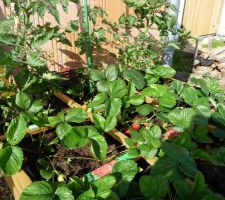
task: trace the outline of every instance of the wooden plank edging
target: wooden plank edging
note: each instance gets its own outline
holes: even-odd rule
[[[13,195],[15,199],[15,200],[19,200],[22,193],[25,188],[32,183],[31,179],[29,177],[25,172],[26,171],[21,170],[21,171],[15,174],[16,175],[9,176],[3,175],[3,176]]]

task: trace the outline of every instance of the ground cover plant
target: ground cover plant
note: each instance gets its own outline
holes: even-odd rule
[[[159,8],[164,5],[168,8],[170,6],[165,0],[125,0],[125,4],[134,9],[134,15],[122,16],[118,23],[110,23],[104,10],[95,7],[89,9],[90,21],[95,25],[96,17],[101,17],[107,27],[96,30],[94,27],[89,37],[88,32],[82,32],[75,44],[81,48],[81,54],[87,51],[86,39],[90,37],[92,48],[100,48],[107,40],[105,33],[110,32],[119,43],[119,55],[114,55],[117,60],[117,64],[109,64],[104,67],[93,64],[91,68],[85,70],[85,78],[80,75],[85,85],[91,85],[90,89],[79,96],[83,105],[88,98],[88,103],[83,106],[76,104],[76,108],[68,109],[55,109],[60,112],[52,112],[53,107],[49,108],[52,100],[52,94],[61,88],[58,84],[57,80],[61,79],[60,75],[48,71],[48,63],[41,46],[56,37],[60,42],[69,43],[64,32],[60,31],[59,26],[53,27],[49,24],[34,27],[28,18],[33,14],[43,16],[45,12],[51,13],[59,23],[60,19],[56,6],[61,4],[66,12],[69,0],[51,1],[45,3],[38,1],[22,1],[4,0],[5,6],[14,3],[15,11],[10,18],[0,23],[0,37],[0,42],[2,51],[0,64],[4,69],[4,75],[11,85],[2,81],[2,92],[9,92],[3,100],[2,111],[2,128],[6,141],[0,144],[0,171],[7,175],[12,175],[22,169],[29,169],[36,180],[24,190],[21,196],[20,200],[33,199],[66,199],[70,200],[103,199],[113,200],[122,199],[148,199],[152,200],[165,199],[224,199],[225,192],[223,188],[224,173],[212,173],[211,168],[215,171],[224,170],[225,164],[224,130],[225,126],[225,119],[224,92],[218,85],[216,80],[208,78],[208,80],[194,79],[187,83],[172,79],[176,72],[170,67],[162,67],[163,48],[170,46],[178,47],[189,34],[183,30],[177,29],[175,18]],[[91,177],[89,171],[113,160],[115,162],[110,173],[97,177]],[[149,25],[157,25],[162,39],[158,42],[149,37]],[[122,150],[118,150],[122,146],[111,139],[107,133],[113,134],[116,132],[123,133]],[[43,127],[50,130],[36,135],[28,134],[31,127]],[[170,32],[180,35],[180,39],[176,43],[168,41],[167,37]],[[71,21],[66,31],[79,31],[77,21]],[[134,28],[138,31],[138,35],[134,42],[129,31]],[[20,28],[16,31],[12,28],[15,23],[14,16],[19,19]],[[215,186],[218,177],[222,177],[222,181]],[[81,173],[73,169],[82,168]],[[72,0],[73,4],[79,2]],[[208,177],[214,177],[214,181]]]

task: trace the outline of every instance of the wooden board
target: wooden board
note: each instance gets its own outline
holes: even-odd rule
[[[183,27],[187,30],[191,30],[193,35],[202,35],[213,34],[217,32],[219,26],[219,22],[221,14],[223,3],[224,0],[186,0],[183,19]]]
[[[4,177],[7,183],[10,188],[11,191],[14,196],[15,200],[19,200],[20,196],[25,188],[33,182],[31,180],[26,173],[23,170],[21,171],[16,174],[12,176],[5,176],[4,174]]]

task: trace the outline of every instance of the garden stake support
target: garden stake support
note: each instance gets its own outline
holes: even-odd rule
[[[90,32],[89,17],[88,4],[88,0],[84,0],[84,16],[85,20],[86,36],[86,42],[87,48],[88,62],[88,66],[90,69],[93,65],[93,62],[92,51],[90,36]]]
[[[88,8],[89,3],[88,0],[84,0],[84,13],[86,34],[86,38],[87,54],[87,59],[88,67],[89,69],[93,67],[93,63],[92,48],[91,40],[90,36],[90,32],[89,15],[89,6]],[[90,93],[93,93],[94,89],[93,87],[93,83],[90,79],[89,85]]]

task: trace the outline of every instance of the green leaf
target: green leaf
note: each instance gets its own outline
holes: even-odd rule
[[[204,82],[206,81],[202,79],[198,79],[194,77],[192,77],[191,80],[191,82],[197,85],[199,85],[203,93],[208,96],[209,93],[209,89],[206,82]]]
[[[117,116],[116,116],[109,114],[111,115],[107,116],[104,127],[104,131],[107,132],[108,132],[115,128],[117,124]]]
[[[205,184],[205,180],[203,174],[200,172],[198,172],[195,177],[195,182],[193,190],[193,193],[199,193],[204,192],[205,188],[206,190],[207,185]]]
[[[107,116],[105,122],[104,128],[105,132],[107,132],[115,128],[117,124],[117,117],[121,110],[122,104],[121,100],[117,98],[114,99],[109,101],[109,104],[106,104],[109,106],[106,106],[106,114]]]
[[[178,45],[176,43],[172,42],[170,42],[168,46],[169,47],[173,47],[173,48],[178,50],[179,49],[180,49]]]
[[[87,130],[88,134],[87,132],[88,138],[91,138],[99,135],[98,131],[97,130],[94,126],[86,126]]]
[[[158,174],[165,176],[171,182],[175,181],[176,180],[183,179],[183,177],[180,171],[178,170],[177,163],[176,161],[168,157],[162,157],[152,166],[151,170],[151,174],[154,175],[160,175]]]
[[[112,99],[115,98],[121,98],[127,94],[128,92],[127,86],[126,85],[124,81],[120,79],[118,79],[116,80],[111,82],[110,81],[108,86],[109,90],[109,93]]]
[[[204,116],[204,117],[209,119],[211,117],[211,113],[212,113],[209,107],[209,106],[202,105],[198,105],[197,107],[196,105],[196,110],[199,114],[200,115]]]
[[[133,69],[125,69],[123,73],[125,79],[134,83],[136,87],[136,88],[140,90],[141,89],[145,86],[145,79],[143,75],[137,70]]]
[[[59,186],[55,192],[56,196],[58,197],[57,200],[74,200],[74,195],[73,197],[72,191],[71,191],[65,186],[61,186],[60,188]]]
[[[93,188],[96,188],[96,192],[95,192],[97,197],[99,197],[104,196],[105,192],[107,194],[112,188],[116,183],[117,182],[116,178],[112,175],[108,175],[106,176],[101,178],[94,182],[93,183]]]
[[[103,72],[100,70],[95,69],[91,70],[90,74],[90,78],[94,81],[96,81],[105,80],[105,76]]]
[[[163,96],[159,98],[159,104],[162,106],[169,108],[173,108],[176,104],[176,96],[173,94],[169,92],[167,92],[167,93],[163,95]]]
[[[179,96],[181,92],[182,92],[184,88],[184,86],[182,82],[178,80],[174,80],[171,84],[172,89],[174,89],[177,93]]]
[[[146,104],[145,104],[143,105],[142,105],[136,108],[136,113],[137,111],[140,115],[145,116],[149,115],[150,113],[154,111],[154,107],[150,105]]]
[[[190,198],[192,191],[185,181],[183,180],[176,180],[173,185],[174,185],[174,187],[179,198],[183,200],[187,200],[190,199]]]
[[[153,84],[157,83],[159,80],[159,76],[155,75],[147,74],[146,73],[145,78],[147,82],[147,85],[150,86]]]
[[[184,88],[184,89],[181,94],[181,96],[188,105],[194,106],[198,104],[198,94],[196,89],[192,87],[188,87]]]
[[[176,72],[172,67],[158,66],[155,68],[155,70],[160,77],[165,78],[172,78],[176,73]]]
[[[16,173],[21,169],[23,160],[23,154],[22,150],[19,147],[9,146],[2,149],[0,149],[0,169],[7,175],[12,175]]]
[[[121,161],[117,162],[113,168],[113,173],[118,172],[116,173],[121,173],[122,177],[122,179],[127,181],[130,182],[132,181],[138,171],[138,167],[135,161],[131,160],[127,160],[125,161]]]
[[[122,103],[120,99],[119,98],[115,98],[115,99],[110,100],[109,109],[106,108],[106,115],[109,116],[109,115],[112,116],[116,116],[120,113],[122,105]]]
[[[212,151],[212,155],[211,153],[212,158],[212,162],[216,165],[221,166],[219,165],[225,166],[225,147],[220,147]]]
[[[86,191],[81,194],[77,199],[78,200],[93,200],[95,198],[95,194],[93,190],[90,189]]]
[[[135,0],[135,6],[138,8],[140,8],[144,6],[147,2],[147,0]]]
[[[118,67],[115,65],[109,65],[106,71],[105,76],[106,74],[106,79],[109,81],[113,81],[117,79],[118,77]]]
[[[50,184],[46,182],[42,181],[37,181],[39,182],[34,182],[25,189],[22,194],[20,198],[20,200],[53,200],[54,198],[53,199],[54,193],[53,195],[53,190]]]
[[[26,134],[27,124],[24,118],[20,116],[19,116],[15,118],[11,121],[11,122],[7,130],[6,135],[7,141],[12,145],[16,145],[24,138]]]
[[[54,174],[55,173],[50,170],[42,169],[40,169],[40,173],[41,177],[48,181],[49,180],[52,178],[53,178]]]
[[[17,92],[16,99],[16,105],[21,108],[21,109],[26,110],[30,107],[31,101],[30,97],[25,93],[23,92],[19,92],[18,94]]]
[[[207,161],[211,161],[212,159],[209,153],[208,154],[205,150],[199,149],[195,149],[197,150],[192,150],[192,157],[195,159],[203,160]]]
[[[63,112],[58,113],[56,116],[50,117],[48,119],[48,120],[51,126],[52,124],[53,126],[65,121],[65,117]]]
[[[87,113],[84,109],[80,108],[75,108],[71,110],[67,113],[67,114],[65,118],[65,121],[70,122],[81,123],[85,121],[86,121],[86,120],[88,116],[87,117]]]
[[[218,111],[224,119],[225,121],[225,105],[221,104],[219,104],[218,107]]]
[[[62,123],[58,125],[56,129],[56,133],[60,140],[62,140],[64,137],[65,136],[71,133],[72,131],[73,133],[73,127],[67,123]]]
[[[54,29],[52,29],[48,31],[45,31],[42,35],[35,37],[34,41],[32,42],[32,46],[35,48],[39,47],[47,43],[52,37],[54,33]]]
[[[152,148],[156,149],[160,148],[161,144],[160,140],[158,138],[152,137],[147,131],[144,135],[144,137],[148,145]]]
[[[88,107],[94,107],[102,104],[106,101],[108,97],[107,94],[103,93],[99,93],[99,95],[98,93],[90,104],[88,104]]]
[[[100,92],[105,93],[103,92],[108,92],[108,81],[104,80],[99,80],[101,81],[98,81],[96,85],[98,92]]]
[[[143,96],[139,95],[135,95],[130,98],[130,103],[133,105],[138,106],[144,103],[145,99]]]
[[[185,129],[192,127],[193,122],[195,114],[194,110],[190,108],[185,108],[187,109],[179,110],[181,109],[176,109],[170,112],[169,115],[169,119],[171,123],[178,127]]]
[[[159,175],[152,177],[154,176],[147,176],[145,175],[141,177],[139,182],[140,188],[142,195],[150,199],[157,200],[164,199],[167,195],[169,188],[169,184],[167,179],[165,176]]]
[[[154,84],[149,87],[143,90],[142,95],[145,96],[156,97],[160,97],[167,93],[167,88],[165,86],[161,85]]]
[[[167,156],[175,160],[179,160],[186,159],[183,157],[187,157],[189,154],[189,152],[184,148],[178,145],[171,143],[166,142],[162,143],[162,149],[164,153],[166,153]]]
[[[212,120],[216,123],[221,124],[219,125],[225,126],[225,120],[222,115],[218,112],[214,112],[213,114],[212,112],[211,118],[212,116]]]
[[[88,132],[86,131],[86,127],[74,127],[72,131],[70,131],[63,137],[62,142],[62,143],[65,147],[70,149],[75,148],[79,148],[85,146],[89,141],[88,136]]]
[[[40,56],[39,53],[35,52],[31,52],[33,53],[28,54],[27,59],[27,64],[33,67],[39,67],[47,65],[45,64],[47,63],[38,56]]]
[[[166,155],[177,162],[177,165],[180,171],[184,173],[184,174],[188,176],[193,177],[196,175],[197,171],[197,167],[195,162],[190,156],[188,150],[180,146],[170,143],[165,142],[161,144],[162,148],[162,149],[166,154]]]
[[[157,139],[160,139],[161,137],[162,132],[161,128],[157,125],[155,125],[150,129],[149,133],[150,131],[151,136]]]
[[[60,16],[59,11],[58,11],[56,6],[50,6],[49,9],[49,13],[54,17],[58,24],[60,24]]]
[[[127,153],[130,159],[131,158],[136,158],[140,156],[140,153],[138,149],[134,148],[129,148],[127,152]],[[132,141],[132,143],[133,143],[133,142]]]
[[[69,33],[73,32],[78,31],[79,27],[79,21],[77,20],[71,20],[69,23],[67,29],[66,27],[66,32],[70,32]]]
[[[44,106],[42,102],[37,100],[35,101],[34,101],[28,111],[35,113],[38,113],[41,109],[42,111],[43,106]]]
[[[106,120],[102,115],[98,113],[94,113],[93,116],[93,120],[96,126],[101,129],[104,130],[105,126],[105,120]]]
[[[8,18],[10,19],[1,19],[0,24],[0,34],[5,33],[13,33],[13,28],[15,25],[15,20],[12,18]]]
[[[104,161],[106,159],[107,151],[107,145],[108,147],[106,140],[104,139],[106,138],[100,135],[98,135],[91,138],[92,139],[91,146],[92,151],[97,159],[102,160],[100,161]]]
[[[205,126],[198,126],[195,130],[193,134],[192,135],[192,136],[197,142],[202,143],[213,143],[213,140],[207,136],[208,134],[208,128]]]
[[[135,161],[131,160],[123,160],[125,161],[121,161],[117,162],[113,168],[113,173],[119,177],[121,176],[122,178],[117,182],[116,186],[114,186],[113,190],[117,195],[121,200],[122,198],[127,196],[127,194],[129,187],[130,182],[132,181],[138,171],[138,167]]]

